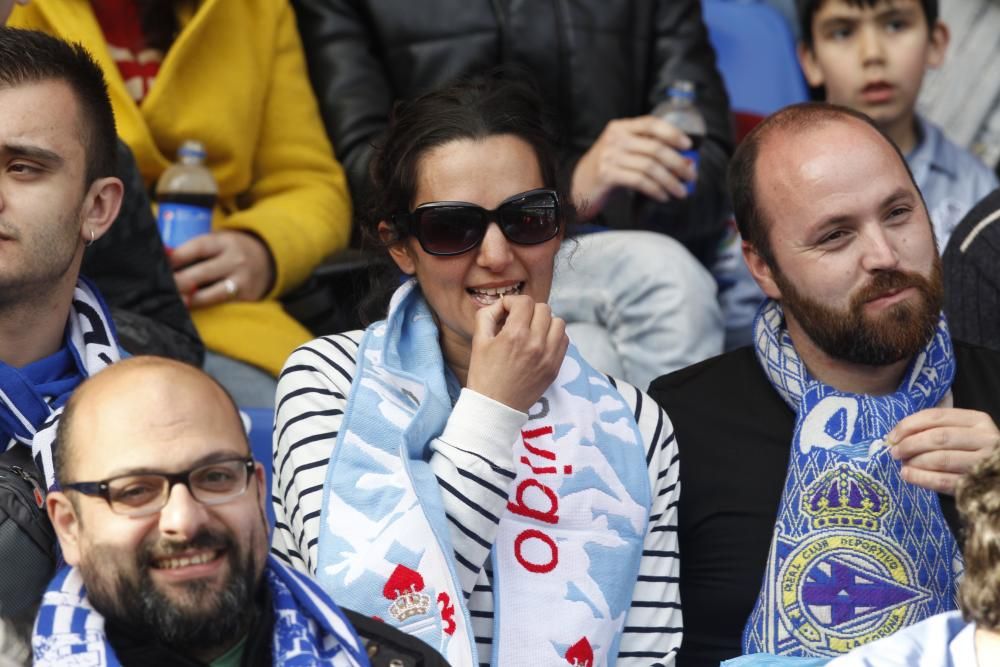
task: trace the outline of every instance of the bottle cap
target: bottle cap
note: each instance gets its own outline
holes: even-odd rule
[[[203,144],[196,140],[185,140],[178,150],[178,157],[192,157],[204,160],[207,154]]]

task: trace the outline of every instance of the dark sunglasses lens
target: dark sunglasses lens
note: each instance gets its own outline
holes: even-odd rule
[[[459,254],[472,248],[482,240],[486,225],[483,211],[475,207],[457,206],[441,206],[418,211],[419,228],[418,237],[424,250],[433,254]]]
[[[505,235],[513,242],[526,245],[543,243],[555,237],[559,228],[558,208],[555,197],[549,194],[532,195],[516,202],[510,202],[502,207],[500,215]]]

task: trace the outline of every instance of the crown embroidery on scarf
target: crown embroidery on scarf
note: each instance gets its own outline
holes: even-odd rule
[[[421,592],[425,586],[423,578],[419,573],[403,565],[397,566],[383,588],[383,595],[392,602],[388,608],[388,613],[400,623],[412,617],[426,614],[431,606],[431,597]]]
[[[844,463],[829,471],[815,483],[802,498],[802,510],[812,518],[811,525],[813,529],[837,526],[873,531],[880,531],[881,518],[888,510],[889,497],[886,491],[870,477],[853,468]]]

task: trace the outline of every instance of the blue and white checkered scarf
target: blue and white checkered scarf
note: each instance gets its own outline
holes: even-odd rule
[[[754,335],[758,360],[774,388],[797,414],[788,470],[761,591],[744,631],[743,652],[798,656],[835,656],[941,612],[955,608],[956,579],[961,570],[960,553],[942,513],[936,493],[903,481],[900,463],[892,459],[883,439],[902,418],[937,405],[947,396],[956,371],[949,331],[942,315],[934,335],[910,364],[896,393],[883,396],[857,395],[839,391],[813,378],[795,351],[778,302],[765,301],[755,322]]]

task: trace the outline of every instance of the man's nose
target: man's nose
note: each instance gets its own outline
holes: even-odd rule
[[[863,266],[867,271],[894,270],[899,264],[899,255],[892,241],[885,232],[881,225],[872,225],[865,235],[865,245],[863,261]]]
[[[488,226],[484,237],[478,249],[476,264],[493,272],[502,272],[511,262],[513,258],[510,243],[497,224],[491,222]]]
[[[166,505],[160,510],[159,526],[161,534],[179,539],[190,539],[199,533],[207,521],[208,517],[206,507],[192,496],[188,488],[183,484],[174,484],[170,490]]]

